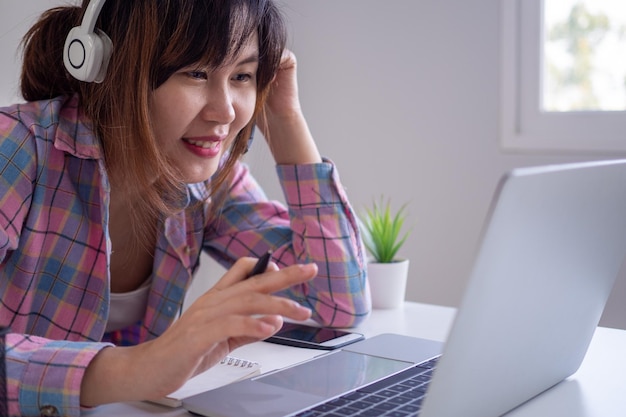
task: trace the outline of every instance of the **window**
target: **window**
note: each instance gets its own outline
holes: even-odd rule
[[[505,149],[533,150],[596,151],[626,151],[626,2],[611,0],[502,0],[502,133],[502,144]]]

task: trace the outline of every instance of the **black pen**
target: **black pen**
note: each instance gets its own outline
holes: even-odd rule
[[[247,277],[248,278],[252,277],[252,276],[260,274],[266,271],[267,268],[271,259],[272,251],[268,250],[264,255],[260,257],[250,273]]]

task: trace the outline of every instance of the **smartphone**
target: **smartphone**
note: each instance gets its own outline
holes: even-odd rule
[[[298,347],[327,350],[335,349],[363,339],[365,338],[362,334],[353,332],[323,327],[310,326],[302,324],[285,322],[282,327],[277,333],[266,340],[268,342]]]

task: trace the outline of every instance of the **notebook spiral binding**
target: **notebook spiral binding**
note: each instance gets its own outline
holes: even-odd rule
[[[238,366],[244,368],[249,368],[253,367],[258,364],[258,363],[234,357],[228,356],[224,357],[219,363],[234,366]]]

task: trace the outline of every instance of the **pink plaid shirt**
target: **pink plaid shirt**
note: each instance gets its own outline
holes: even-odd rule
[[[110,295],[108,265],[111,248],[108,232],[109,186],[100,144],[79,109],[77,98],[60,98],[0,109],[0,325],[10,326],[6,350],[10,415],[40,415],[43,409],[55,407],[60,415],[80,415],[80,386],[84,370],[97,352],[105,346],[137,344],[161,335],[179,314],[187,290],[203,250],[227,267],[241,256],[258,256],[270,248],[278,265],[309,262],[318,263],[319,275],[312,282],[291,288],[283,294],[313,309],[314,319],[323,324],[344,327],[356,325],[370,313],[370,298],[366,278],[364,254],[354,214],[348,202],[334,166],[329,160],[319,164],[276,167],[288,207],[268,200],[243,164],[238,164],[218,221],[209,221],[207,203],[197,204],[207,193],[207,183],[189,185],[185,211],[165,219],[159,229],[147,310],[143,319],[128,328],[105,334]]]

